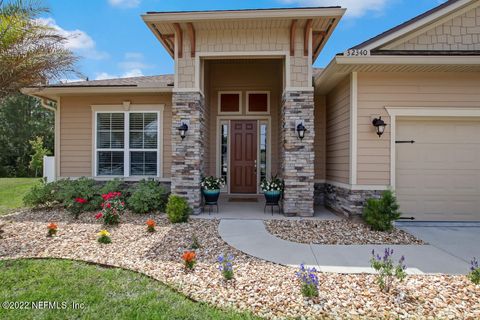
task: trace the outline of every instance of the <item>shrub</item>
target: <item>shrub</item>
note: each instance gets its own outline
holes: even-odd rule
[[[233,268],[233,262],[234,258],[233,255],[231,255],[223,254],[218,257],[219,266],[219,270],[222,274],[225,280],[229,280],[233,279],[234,275]]]
[[[373,199],[375,198],[368,199],[363,211],[363,216],[364,220],[373,230],[382,231],[389,231],[394,227],[392,222],[400,218],[401,214],[399,211],[399,206],[395,196],[391,190],[387,190],[383,192],[381,199]]]
[[[146,213],[154,211],[164,211],[168,195],[168,191],[161,185],[159,183],[152,180],[149,181],[145,180],[141,180],[137,186],[131,189],[131,195],[127,202],[129,209],[136,213]]]
[[[319,294],[318,288],[319,282],[318,278],[316,274],[316,268],[305,268],[304,264],[301,264],[298,272],[297,273],[297,277],[300,281],[301,285],[301,292],[303,296],[309,298],[313,297],[317,297]]]
[[[107,181],[104,185],[100,187],[98,191],[99,195],[111,193],[109,192],[120,192],[125,195],[125,190],[124,186],[123,181],[117,178],[115,178],[115,179]]]
[[[57,199],[57,195],[59,188],[59,182],[53,182],[51,183],[44,183],[40,185],[36,185],[32,187],[28,193],[24,196],[23,201],[25,205],[33,207],[45,206],[49,207],[53,205],[58,202]]]
[[[101,200],[98,196],[99,185],[96,184],[95,180],[83,177],[75,180],[64,180],[60,185],[58,199],[59,202],[63,203],[66,209],[77,216],[83,212],[88,212],[97,210],[100,208]],[[80,206],[76,205],[76,201],[79,197],[87,201]]]
[[[384,256],[376,255],[374,250],[372,250],[371,266],[378,272],[377,278],[377,282],[382,290],[389,292],[393,282],[394,278],[402,282],[406,276],[406,267],[404,264],[405,259],[403,255],[396,266],[394,265],[392,257],[393,253],[393,249],[386,248],[384,252]]]
[[[472,261],[471,262],[471,269],[470,267],[471,272],[468,275],[468,277],[474,284],[479,285],[480,283],[480,268],[478,260],[474,257]]]
[[[125,206],[124,202],[120,199],[121,193],[119,192],[109,192],[111,193],[101,195],[104,201],[101,206],[102,206],[102,211],[95,216],[96,220],[103,218],[105,224],[112,225],[118,224],[120,222],[120,218],[121,214],[125,211]]]
[[[188,204],[186,200],[182,197],[175,195],[170,195],[168,199],[166,210],[167,216],[170,222],[175,223],[187,222],[190,214],[191,213],[191,209]]]

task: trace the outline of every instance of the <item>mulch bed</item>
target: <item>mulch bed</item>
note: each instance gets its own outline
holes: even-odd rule
[[[265,222],[268,232],[282,239],[300,243],[307,243],[335,245],[351,245],[374,244],[406,245],[417,244],[425,244],[423,241],[404,231],[399,229],[394,229],[389,232],[372,231],[368,226],[362,223],[357,223],[346,220],[297,220],[293,221],[283,220],[270,220]]]
[[[350,275],[319,273],[320,297],[313,300],[303,298],[295,275],[296,269],[267,262],[247,255],[231,247],[220,238],[217,231],[219,221],[194,219],[188,223],[172,225],[162,216],[125,214],[119,227],[107,228],[111,235],[112,243],[108,245],[98,244],[96,233],[105,227],[93,218],[94,213],[84,214],[77,221],[61,210],[35,212],[29,211],[0,218],[0,224],[4,224],[3,237],[0,241],[0,259],[9,259],[35,257],[69,258],[125,268],[141,272],[167,284],[195,300],[205,302],[219,307],[250,311],[257,315],[268,318],[320,318],[330,319],[347,318],[351,319],[366,318],[386,319],[399,318],[422,319],[433,318],[480,319],[480,287],[472,284],[463,276],[431,275],[409,275],[403,283],[395,284],[395,291],[390,294],[382,293],[375,282],[375,276],[363,274]],[[202,247],[197,250],[198,262],[193,272],[184,272],[180,255],[190,246],[194,233]],[[226,283],[218,270],[217,256],[226,252],[233,254],[235,258],[234,262],[235,280]],[[52,221],[56,222],[59,228],[57,237],[46,238],[46,224]],[[147,233],[145,222],[148,218],[154,218],[158,223],[156,233]]]

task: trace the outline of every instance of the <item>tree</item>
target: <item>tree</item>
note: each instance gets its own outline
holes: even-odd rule
[[[50,80],[58,80],[73,73],[78,74],[74,69],[77,58],[65,45],[67,38],[60,34],[52,27],[44,25],[35,19],[41,14],[48,13],[48,8],[41,6],[39,2],[34,0],[0,0],[0,100],[13,93],[17,92],[23,87],[44,85]]]
[[[33,171],[29,168],[29,164],[33,151],[29,141],[38,137],[42,138],[45,146],[48,150],[53,151],[54,141],[54,113],[42,107],[38,99],[20,94],[15,94],[3,100],[0,104],[0,177],[11,176],[23,177],[33,175]]]
[[[38,171],[42,169],[43,167],[43,160],[44,156],[50,155],[50,151],[46,148],[44,147],[43,138],[39,136],[37,136],[34,140],[30,140],[29,142],[34,152],[31,158],[29,165],[30,169],[34,170],[35,172],[35,177],[39,176],[38,175]]]

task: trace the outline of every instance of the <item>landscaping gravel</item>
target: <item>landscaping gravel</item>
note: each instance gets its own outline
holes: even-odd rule
[[[270,318],[311,318],[350,319],[373,318],[387,319],[398,318],[421,319],[480,319],[480,286],[475,286],[463,276],[431,275],[409,275],[403,283],[395,285],[395,291],[391,294],[382,293],[375,282],[375,276],[366,274],[348,275],[319,273],[320,287],[320,296],[313,300],[303,299],[294,268],[274,264],[244,254],[227,245],[219,236],[217,230],[219,221],[194,219],[188,223],[172,225],[162,216],[125,214],[119,226],[106,228],[111,234],[112,244],[104,245],[98,243],[96,233],[105,227],[93,219],[94,213],[82,214],[77,221],[61,210],[35,212],[29,211],[0,218],[0,224],[4,224],[4,233],[0,243],[0,259],[10,259],[32,257],[47,257],[76,259],[126,268],[141,272],[167,284],[195,300],[206,302],[219,307],[231,307],[241,310],[249,310],[260,316]],[[201,246],[198,250],[198,263],[193,272],[185,272],[179,256],[190,246],[195,233]],[[234,263],[235,279],[226,283],[218,270],[217,256],[225,252],[232,253],[235,257]],[[52,238],[46,238],[47,225],[50,221],[58,224],[58,235]],[[157,221],[156,233],[147,233],[145,222],[150,217]]]
[[[357,223],[346,220],[328,220],[324,221],[306,220],[298,220],[294,221],[282,220],[270,220],[265,222],[267,231],[280,238],[286,240],[301,243],[307,243],[337,245],[387,244],[392,245],[425,244],[423,241],[404,231],[395,228],[389,232],[372,231],[369,226],[362,223]]]

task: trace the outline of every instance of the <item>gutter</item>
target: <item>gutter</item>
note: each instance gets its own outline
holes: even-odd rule
[[[40,99],[41,106],[44,107],[44,108],[54,112],[54,114],[57,110],[57,108],[52,106],[48,104],[47,103],[47,99],[42,99],[44,98]],[[55,101],[51,100],[49,100],[53,102]]]

